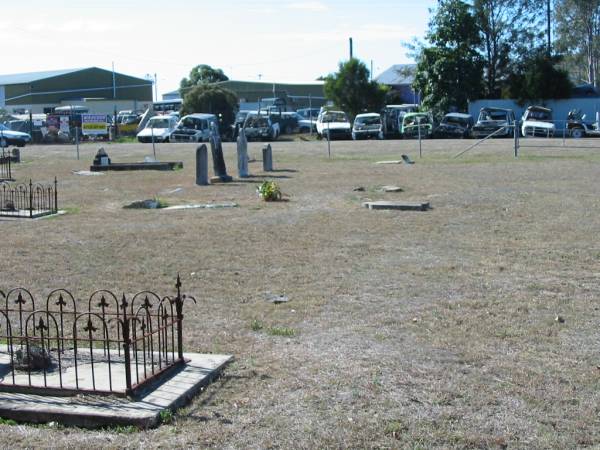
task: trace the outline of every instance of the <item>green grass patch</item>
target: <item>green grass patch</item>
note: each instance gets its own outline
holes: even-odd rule
[[[250,326],[251,330],[256,332],[261,331],[264,327],[262,323],[256,319],[252,321]]]
[[[292,328],[286,327],[270,327],[267,331],[269,335],[275,336],[292,337],[296,335],[296,331]]]

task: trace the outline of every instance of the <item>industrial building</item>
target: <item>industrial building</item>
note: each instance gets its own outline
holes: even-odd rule
[[[5,109],[10,114],[39,113],[51,113],[55,107],[72,105],[84,106],[88,108],[90,112],[100,114],[110,114],[115,110],[144,110],[151,106],[152,100],[153,85],[152,80],[143,79],[95,67],[4,75],[0,75],[0,108]]]
[[[326,103],[323,88],[324,83],[321,81],[306,83],[280,83],[260,81],[244,81],[230,80],[221,82],[214,84],[230,90],[236,93],[240,101],[240,109],[257,109],[260,102],[264,99],[270,99],[277,98],[284,99],[290,109],[304,108],[310,106],[319,107]],[[171,100],[180,98],[180,90],[163,94],[163,100]]]

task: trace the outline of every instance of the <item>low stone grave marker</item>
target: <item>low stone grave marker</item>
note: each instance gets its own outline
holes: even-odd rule
[[[374,201],[372,202],[364,202],[363,207],[373,210],[390,210],[413,211],[426,211],[431,208],[429,202],[419,203],[421,202],[402,202],[380,201]]]
[[[93,163],[90,167],[90,171],[94,172],[103,171],[128,171],[151,170],[169,171],[169,170],[183,169],[183,162],[179,161],[171,162],[147,161],[142,162],[120,163],[114,163],[108,155],[104,148],[100,148],[95,157]]]

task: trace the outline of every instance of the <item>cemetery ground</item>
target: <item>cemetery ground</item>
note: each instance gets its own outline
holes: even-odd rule
[[[147,289],[170,294],[176,274],[180,272],[185,291],[198,298],[198,306],[186,305],[184,345],[185,351],[233,354],[235,359],[218,379],[157,429],[116,428],[91,430],[51,425],[1,424],[0,447],[41,447],[388,448],[571,448],[600,445],[599,406],[600,394],[600,214],[600,140],[559,141],[531,140],[515,161],[510,140],[494,140],[454,159],[471,141],[425,141],[420,159],[415,141],[332,142],[332,160],[328,160],[326,142],[274,142],[272,151],[276,172],[262,173],[260,143],[249,143],[251,179],[202,187],[194,185],[194,144],[157,145],[158,159],[184,162],[184,169],[172,172],[113,172],[98,176],[75,175],[72,171],[88,169],[99,146],[103,145],[114,162],[139,161],[153,152],[151,144],[82,145],[80,162],[72,146],[34,146],[23,149],[23,162],[12,169],[17,180],[58,181],[59,207],[67,214],[39,220],[1,221],[3,259],[0,288],[27,287],[40,297],[56,288],[69,288],[83,298],[99,287],[132,293]],[[168,204],[236,202],[237,208],[173,210],[122,209],[127,203],[156,197]],[[432,209],[426,212],[368,210],[360,205],[366,200],[430,201]],[[289,201],[265,203],[256,196],[256,187],[262,179],[277,181]],[[235,144],[223,144],[229,174],[235,176]],[[405,152],[415,165],[377,165],[376,160],[398,160]],[[377,189],[384,185],[398,185],[404,192],[384,193]],[[281,294],[290,300],[276,305],[268,300]]]

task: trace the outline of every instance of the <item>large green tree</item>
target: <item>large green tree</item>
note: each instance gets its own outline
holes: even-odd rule
[[[369,80],[369,71],[364,63],[354,58],[339,64],[338,72],[325,77],[324,88],[324,92],[326,97],[331,100],[353,118],[358,114],[365,111],[379,111],[384,105],[387,89],[376,82]]]
[[[600,0],[556,0],[555,5],[556,29],[556,49],[564,53],[565,68],[568,68],[572,76],[579,81],[585,81],[596,86],[600,86]]]
[[[221,132],[228,130],[230,125],[234,123],[236,111],[239,99],[233,91],[213,84],[200,84],[191,88],[183,97],[182,114],[188,114],[200,112],[203,113],[211,113],[218,116],[221,129]]]
[[[537,101],[551,99],[568,98],[572,92],[573,86],[566,71],[562,70],[557,67],[560,61],[560,57],[549,57],[545,50],[540,50],[538,54],[532,57],[521,61],[514,72],[509,77],[506,90],[505,97],[516,99],[519,103],[523,104],[528,101]]]
[[[189,78],[183,78],[180,83],[180,91],[183,97],[192,87],[202,84],[215,83],[229,80],[222,70],[213,68],[208,65],[203,64],[193,67],[190,72]]]
[[[467,110],[468,100],[479,98],[482,90],[483,61],[477,49],[481,42],[478,28],[470,5],[461,0],[440,0],[437,8],[430,22],[425,44],[422,44],[417,54],[417,74],[415,78],[414,87],[421,95],[424,107],[431,110],[438,116],[452,109]]]
[[[498,98],[510,75],[515,69],[515,64],[521,59],[531,57],[531,51],[544,44],[545,15],[544,0],[473,0],[473,10],[481,38],[478,48],[483,58],[484,66],[484,95],[489,98]]]

